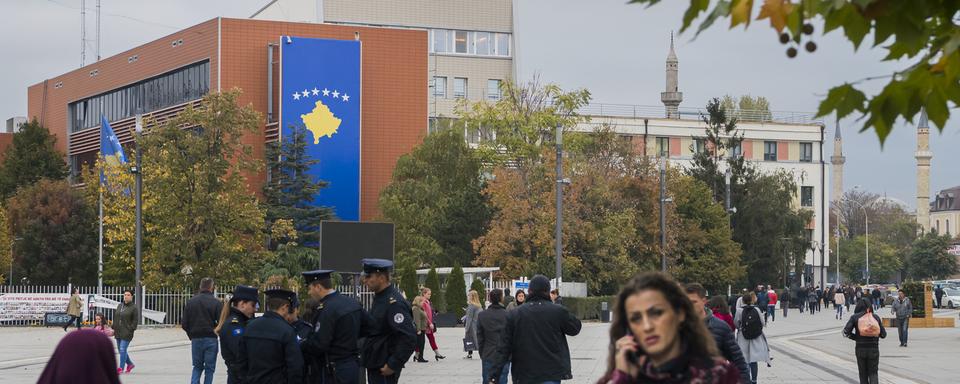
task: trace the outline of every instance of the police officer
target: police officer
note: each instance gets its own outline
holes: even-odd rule
[[[413,325],[411,308],[391,282],[390,275],[393,265],[392,261],[380,259],[363,259],[363,282],[375,295],[370,312],[370,324],[366,329],[367,338],[364,343],[362,351],[362,361],[367,370],[368,384],[392,384],[397,383],[404,364],[414,352],[416,333]]]
[[[259,300],[259,296],[257,288],[237,284],[228,305],[223,305],[219,323],[215,330],[220,339],[221,354],[227,368],[227,384],[239,384],[243,382],[239,365],[239,345],[248,321],[254,317]]]
[[[266,291],[266,313],[261,317],[249,322],[243,334],[240,345],[241,368],[244,373],[246,383],[270,383],[301,384],[303,380],[304,364],[296,333],[291,324],[298,320],[296,315],[299,302],[295,293],[287,290],[275,289]]]
[[[358,341],[362,327],[367,325],[366,316],[360,304],[357,300],[344,296],[335,290],[331,277],[332,270],[317,270],[302,273],[312,299],[320,300],[311,320],[314,325],[314,331],[306,341],[300,344],[307,357],[315,360],[315,366],[321,367],[320,380],[309,380],[313,382],[319,382],[325,384],[356,384],[359,378]]]

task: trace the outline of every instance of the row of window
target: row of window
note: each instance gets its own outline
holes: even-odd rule
[[[139,113],[147,113],[201,98],[209,92],[209,62],[205,61],[175,70],[171,72],[99,95],[78,101],[69,104],[69,129],[71,133],[100,125],[100,115],[105,116],[108,121],[115,121],[134,116]]]
[[[778,142],[774,141],[764,141],[764,161],[778,161]],[[656,153],[661,157],[669,157],[670,153],[670,137],[656,137]],[[813,143],[807,142],[800,142],[800,151],[799,162],[812,162],[813,158]],[[700,153],[706,151],[706,140],[701,138],[694,138],[693,149],[695,153]],[[732,150],[734,157],[742,156],[742,146],[738,143]]]
[[[486,99],[495,101],[501,99],[501,87],[502,81],[498,79],[488,79],[484,96]],[[453,77],[453,90],[452,94],[453,98],[467,98],[468,94],[468,79],[461,77]],[[433,96],[437,98],[447,98],[447,82],[447,77],[441,76],[435,76],[433,80]]]
[[[945,235],[950,236],[952,236],[950,224],[950,220],[946,218],[945,223],[946,226],[945,231]],[[941,233],[940,222],[940,220],[936,220],[936,224],[934,229],[938,234]]]
[[[511,45],[511,35],[506,33],[502,33],[471,31],[436,29],[430,30],[430,53],[443,53],[500,57],[510,57]]]

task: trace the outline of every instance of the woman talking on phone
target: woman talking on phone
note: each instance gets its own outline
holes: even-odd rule
[[[730,363],[720,357],[711,335],[703,322],[696,314],[689,299],[674,280],[662,273],[642,273],[629,281],[621,290],[616,299],[611,329],[607,373],[597,384],[656,383],[682,383],[733,384],[739,382],[739,371]]]

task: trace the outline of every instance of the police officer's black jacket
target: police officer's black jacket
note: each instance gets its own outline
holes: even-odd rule
[[[238,309],[231,307],[229,314],[219,332],[221,354],[227,367],[231,369],[239,363],[239,347],[246,325],[250,319]]]
[[[564,307],[551,302],[548,297],[532,296],[522,305],[508,312],[507,323],[502,342],[494,361],[492,377],[498,377],[504,365],[509,360],[512,364],[511,370],[514,383],[521,384],[563,380],[572,378],[569,348],[565,336],[574,336],[580,333],[582,323]]]
[[[318,357],[326,361],[320,361],[321,365],[349,359],[356,359],[359,353],[358,342],[363,326],[368,326],[367,319],[359,302],[334,291],[323,298],[318,306],[314,320],[314,331],[308,339],[301,344],[303,351],[312,356]]]
[[[189,339],[202,338],[214,338],[218,336],[214,331],[217,325],[219,318],[222,303],[214,297],[213,292],[200,292],[190,299],[185,305],[181,321],[182,328],[187,334]]]
[[[299,347],[295,330],[285,319],[275,312],[268,311],[261,317],[250,321],[243,333],[240,345],[240,359],[245,383],[256,384],[299,384],[303,383],[304,364],[302,354]]]
[[[372,369],[379,369],[386,363],[393,371],[400,371],[415,349],[416,333],[412,320],[412,312],[408,304],[393,285],[391,285],[375,295],[368,320],[370,325],[366,329],[366,338],[362,351],[361,359],[364,367]]]

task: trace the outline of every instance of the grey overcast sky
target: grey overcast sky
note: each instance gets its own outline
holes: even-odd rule
[[[538,73],[543,81],[556,83],[566,88],[588,88],[596,102],[660,106],[659,94],[664,88],[664,62],[669,46],[669,31],[678,29],[687,1],[669,1],[650,8],[627,4],[622,0],[521,0],[518,11],[517,54],[520,81]],[[892,73],[900,65],[881,62],[882,51],[869,49],[872,43],[868,40],[856,54],[838,30],[822,37],[820,23],[813,37],[819,48],[812,55],[803,51],[796,59],[788,59],[774,32],[764,22],[757,22],[748,30],[728,30],[722,21],[693,40],[692,30],[676,38],[676,50],[680,63],[680,91],[684,92],[684,107],[702,107],[712,96],[752,94],[768,98],[774,110],[813,112],[830,86],[867,77]],[[26,115],[26,87],[80,66],[80,0],[2,0],[0,10],[7,16],[0,26],[0,51],[5,53],[0,65],[0,118]],[[218,16],[244,18],[252,14],[269,0],[168,0],[162,1],[102,0],[101,39],[102,58]],[[846,189],[856,186],[915,204],[915,127],[904,122],[899,123],[882,149],[873,132],[858,133],[860,125],[853,116],[840,122],[844,137]],[[931,192],[960,184],[960,126],[957,108],[942,133],[933,128],[930,142],[934,154],[931,178]],[[94,60],[95,19],[93,13],[96,0],[87,0],[87,64]],[[863,90],[876,93],[886,82],[882,80],[864,83]],[[828,138],[832,138],[835,127],[832,116],[827,118]],[[825,156],[832,154],[832,140],[828,140]]]

